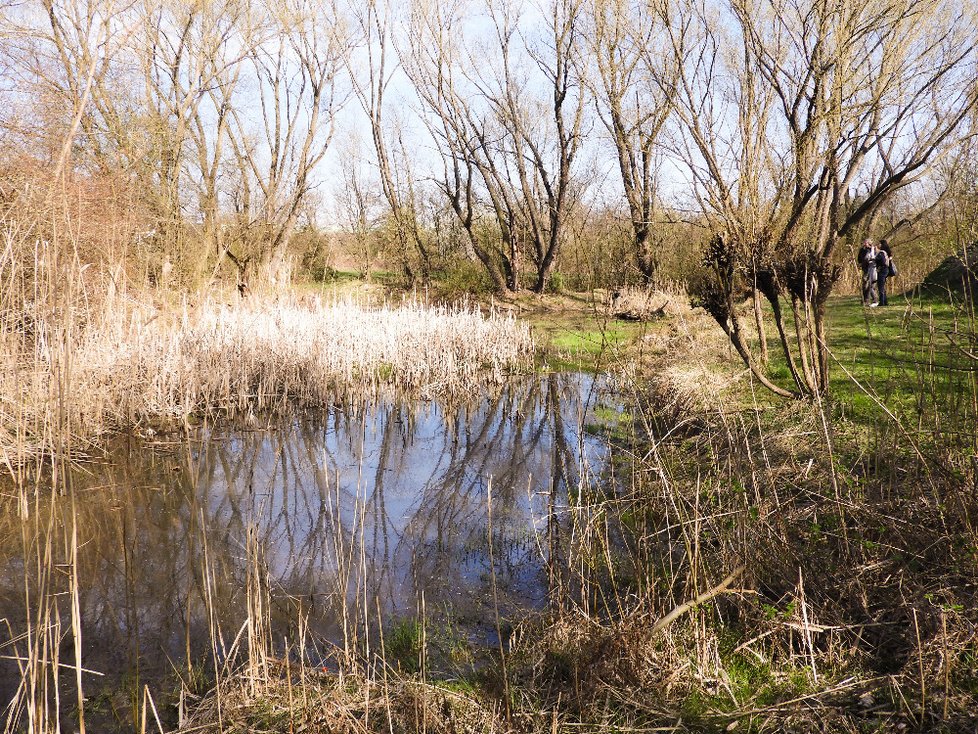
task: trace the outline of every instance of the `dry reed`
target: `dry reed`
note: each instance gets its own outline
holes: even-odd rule
[[[14,409],[0,413],[0,442],[8,452],[53,450],[47,441],[59,433],[47,430],[57,409],[65,411],[75,440],[90,441],[110,431],[152,426],[167,421],[185,421],[196,416],[247,416],[288,406],[312,407],[345,397],[370,398],[390,389],[418,398],[462,396],[531,365],[533,346],[528,326],[512,318],[467,307],[429,307],[416,302],[370,309],[350,301],[327,304],[284,299],[228,304],[212,301],[162,311],[147,302],[109,294],[96,317],[85,318],[75,332],[68,361],[49,345],[58,338],[56,325],[36,319],[31,342],[21,349],[0,349],[0,392]],[[35,429],[25,442],[24,425]]]
[[[498,709],[473,695],[403,677],[389,670],[387,676],[367,675],[356,672],[332,675],[282,659],[271,666],[268,676],[261,680],[260,693],[250,690],[252,682],[245,676],[232,676],[221,689],[215,689],[199,704],[178,732],[259,731],[328,732],[332,734],[356,734],[400,732],[427,732],[431,734],[492,734],[513,731],[505,723]],[[221,709],[220,724],[217,713],[218,705]]]
[[[630,320],[647,320],[689,313],[689,296],[683,283],[665,282],[652,287],[625,286],[613,292],[609,304],[612,314],[619,318]]]

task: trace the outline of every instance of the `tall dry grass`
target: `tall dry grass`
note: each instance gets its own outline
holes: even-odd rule
[[[4,341],[0,361],[0,392],[15,409],[0,415],[0,438],[10,453],[25,449],[35,453],[51,449],[53,413],[60,412],[76,440],[90,441],[110,431],[157,425],[161,421],[185,421],[196,416],[246,416],[291,405],[307,407],[346,397],[370,398],[385,390],[401,391],[413,397],[461,396],[529,366],[533,357],[529,327],[512,319],[466,307],[429,307],[416,302],[372,308],[349,301],[325,304],[284,297],[273,300],[237,300],[231,305],[213,300],[161,309],[148,300],[109,291],[95,314],[88,313],[73,330],[70,349],[61,358],[50,342],[64,338],[63,328],[40,319],[34,321],[34,338],[13,346]],[[34,428],[33,435],[23,435],[24,425]]]

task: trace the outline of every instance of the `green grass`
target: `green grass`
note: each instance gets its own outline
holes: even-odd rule
[[[568,369],[586,371],[599,369],[602,362],[628,344],[637,331],[632,323],[615,321],[610,323],[608,327],[603,329],[596,325],[591,328],[567,328],[555,329],[550,333],[547,353],[545,362],[553,370]]]
[[[737,654],[724,661],[723,672],[726,685],[718,685],[716,692],[710,693],[701,688],[693,689],[682,702],[682,715],[692,731],[722,731],[743,716],[741,712],[745,709],[776,707],[781,703],[818,690],[811,682],[806,668],[788,665],[777,671],[772,665],[744,655]],[[747,731],[751,730],[749,722]]]
[[[965,307],[937,294],[914,298],[893,296],[888,307],[868,308],[863,306],[858,296],[836,296],[827,303],[826,328],[829,351],[829,394],[837,416],[865,429],[894,415],[909,429],[918,430],[944,416],[957,417],[973,414],[974,384],[978,363],[960,348],[969,344],[974,348],[974,326]],[[768,374],[780,385],[791,388],[792,380],[769,315],[768,336],[771,359]]]
[[[420,623],[412,617],[398,620],[390,625],[384,636],[385,650],[388,660],[394,663],[399,670],[410,674],[417,673],[420,668],[420,657],[423,635],[423,629]]]
[[[620,358],[624,352],[649,326],[639,323],[602,318],[594,314],[582,313],[578,309],[530,316],[534,336],[542,352],[542,364],[551,370],[600,371],[613,361]]]
[[[941,298],[914,299],[894,298],[887,308],[864,308],[857,297],[844,297],[830,301],[827,317],[827,329],[830,352],[830,392],[844,414],[856,423],[864,423],[879,416],[883,407],[902,419],[918,419],[936,411],[954,415],[971,400],[975,363],[958,347],[973,338],[967,312],[959,306]]]

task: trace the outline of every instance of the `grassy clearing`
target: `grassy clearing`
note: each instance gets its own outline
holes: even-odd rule
[[[639,331],[635,326],[626,322],[614,321],[606,327],[596,324],[589,328],[586,322],[575,325],[565,325],[552,328],[544,361],[547,367],[552,370],[596,371],[604,360],[626,347]]]
[[[866,308],[855,295],[830,299],[826,319],[830,357],[829,401],[832,430],[867,448],[873,454],[892,453],[894,442],[921,455],[938,454],[946,458],[957,454],[963,446],[978,446],[978,371],[975,355],[977,324],[973,310],[959,299],[933,293],[892,298],[889,307]],[[763,390],[742,389],[750,377],[741,371],[744,382],[727,392],[725,402],[742,410],[763,407],[767,414],[776,414],[779,403]],[[779,347],[771,343],[772,372],[787,386],[791,378]],[[715,353],[710,361],[713,370],[730,372],[740,366],[735,356]]]
[[[912,431],[925,427],[920,418],[955,420],[974,406],[972,396],[975,389],[975,318],[965,303],[941,295],[929,294],[891,298],[890,307],[864,308],[858,296],[839,296],[828,301],[826,325],[830,355],[830,399],[836,418],[863,430],[873,427],[882,417],[899,419]],[[750,375],[710,318],[695,309],[683,319],[671,318],[670,328],[652,333],[646,338],[656,370],[667,369],[672,386],[682,388],[690,396],[721,395],[725,404],[743,409],[758,407],[774,410],[780,402],[759,386],[750,388]],[[768,336],[772,374],[780,385],[789,386],[791,379],[784,356],[769,323]],[[754,353],[760,352],[753,334]],[[744,329],[753,335],[750,323]]]
[[[521,296],[511,307],[521,318],[531,325],[539,350],[538,364],[549,370],[590,371],[603,371],[622,359],[649,328],[648,324],[617,319],[613,316],[610,297],[606,293],[599,291],[592,294],[567,294],[547,296]]]
[[[845,405],[848,415],[858,422],[868,422],[879,413],[879,401],[900,417],[908,418],[919,413],[948,408],[956,395],[971,393],[974,361],[966,353],[972,346],[973,323],[967,309],[944,298],[930,297],[902,300],[894,299],[888,308],[865,309],[857,298],[843,298],[832,302],[829,314],[829,332],[834,365],[832,372],[831,390],[836,399]]]

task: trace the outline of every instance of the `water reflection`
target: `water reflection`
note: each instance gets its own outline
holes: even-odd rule
[[[273,637],[296,636],[296,620],[306,620],[314,638],[352,647],[366,646],[377,621],[416,616],[423,602],[425,617],[453,627],[476,644],[493,641],[491,578],[495,578],[503,616],[546,604],[549,590],[561,583],[562,510],[575,489],[604,459],[603,443],[583,430],[588,415],[606,396],[601,384],[585,374],[527,377],[478,402],[456,407],[387,403],[360,407],[340,406],[272,430],[211,431],[191,442],[145,444],[129,437],[116,445],[108,462],[82,466],[72,478],[77,510],[85,666],[110,675],[88,686],[107,690],[124,677],[133,689],[176,671],[186,677],[212,649],[227,650],[247,615],[246,588],[257,572],[268,579]],[[25,628],[23,532],[12,497],[4,497],[0,530],[9,539],[1,550],[0,605],[14,632]],[[0,700],[11,700],[19,676],[15,663],[0,659]],[[68,641],[62,658],[72,661]]]

